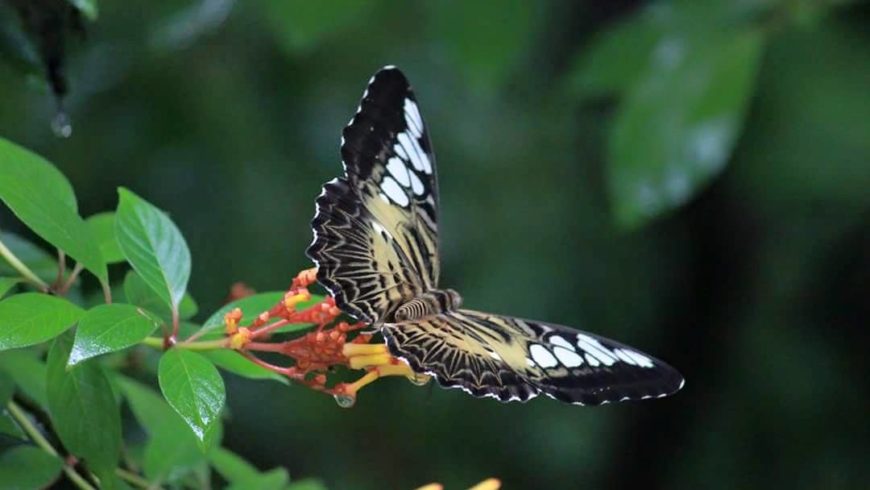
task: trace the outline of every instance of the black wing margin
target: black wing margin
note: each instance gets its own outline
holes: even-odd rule
[[[636,349],[603,337],[562,326],[469,310],[458,310],[411,321],[385,325],[383,332],[392,354],[405,360],[415,372],[433,375],[442,386],[460,388],[476,397],[492,397],[502,401],[525,401],[541,393],[564,402],[581,405],[598,405],[615,402],[664,397],[677,392],[683,385],[683,378],[673,367]]]
[[[326,184],[316,202],[316,213],[312,223],[315,238],[306,253],[318,265],[318,279],[334,296],[340,309],[359,319],[372,323],[384,321],[404,302],[436,286],[439,273],[437,226],[437,187],[434,159],[426,130],[412,90],[405,76],[395,67],[386,67],[373,76],[364,94],[357,112],[343,132],[341,151],[345,175]]]

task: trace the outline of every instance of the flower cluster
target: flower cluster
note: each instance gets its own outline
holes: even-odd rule
[[[307,287],[316,282],[316,269],[308,269],[298,274],[281,301],[268,310],[261,312],[250,324],[242,325],[243,313],[238,307],[230,311],[224,317],[227,347],[236,350],[256,364],[315,390],[333,395],[340,406],[349,407],[353,405],[361,388],[383,376],[404,376],[416,384],[425,384],[430,378],[413,372],[407,364],[391,355],[383,342],[372,343],[374,333],[365,329],[369,326],[362,322],[350,323],[339,319],[341,312],[332,296],[303,309],[296,309],[300,304],[310,301],[312,296]],[[367,372],[353,383],[329,383],[328,374],[336,365]],[[314,324],[313,330],[300,337],[283,341],[270,341],[273,334],[284,327],[295,324]],[[255,352],[279,353],[293,361],[289,366],[274,365],[258,357]]]

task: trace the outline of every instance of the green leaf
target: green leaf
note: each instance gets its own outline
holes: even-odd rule
[[[16,278],[0,277],[0,299],[2,299],[6,294],[9,291],[16,285],[20,282],[20,279]]]
[[[103,304],[88,311],[81,317],[75,336],[75,341],[69,357],[69,365],[73,366],[87,359],[106,353],[124,349],[136,344],[153,332],[158,326],[154,319],[135,306],[126,304]]]
[[[96,21],[98,17],[98,9],[96,0],[66,0],[78,10],[90,21]]]
[[[29,350],[15,350],[11,351],[0,352],[0,370],[11,376],[18,388],[29,398],[43,408],[47,408],[48,404],[46,392],[46,365],[36,357],[36,353]]]
[[[15,389],[15,384],[13,378],[7,373],[3,371],[0,371],[0,408],[4,407],[12,397]]]
[[[624,227],[636,227],[651,218],[686,202],[722,170],[729,157],[744,120],[745,113],[753,88],[763,44],[760,34],[753,32],[708,34],[702,37],[674,35],[664,37],[656,49],[661,58],[630,91],[616,116],[610,137],[608,169],[609,190],[617,222]]]
[[[209,332],[224,328],[224,316],[230,311],[237,307],[241,309],[243,313],[243,317],[240,323],[242,325],[248,324],[254,320],[259,314],[272,308],[279,302],[283,300],[285,292],[265,292],[252,295],[232,302],[225,305],[212,314],[204,323],[202,327],[202,331]],[[310,300],[297,305],[297,310],[300,311],[324,300],[324,296],[312,295]],[[312,324],[299,324],[289,326],[278,330],[281,332],[286,332],[302,330],[309,328]]]
[[[274,380],[284,384],[289,384],[288,380],[283,376],[262,367],[249,360],[237,352],[227,349],[220,349],[201,353],[217,366],[224,370],[249,379],[255,379],[259,380],[264,379]]]
[[[119,188],[120,199],[116,217],[116,235],[122,251],[133,268],[164,303],[175,310],[184,296],[191,270],[191,258],[186,242],[176,226],[165,213],[125,188]]]
[[[503,84],[511,72],[526,55],[531,54],[531,43],[537,22],[541,20],[534,2],[519,0],[500,1],[496,9],[491,2],[475,0],[432,2],[427,4],[431,10],[429,17],[433,34],[446,53],[453,58],[455,65],[475,87],[482,89],[493,89]]]
[[[73,338],[70,333],[57,338],[48,354],[47,388],[49,411],[54,428],[66,448],[73,454],[84,459],[92,470],[99,476],[107,476],[111,481],[120,454],[121,436],[120,410],[109,381],[100,366],[93,361],[82,363],[68,370],[67,363]]]
[[[581,49],[569,74],[569,87],[574,94],[581,98],[602,96],[621,93],[629,89],[643,74],[649,67],[651,53],[657,41],[663,34],[663,27],[655,22],[651,11],[643,11],[637,15],[617,24],[594,38],[590,45]]]
[[[296,481],[291,484],[286,486],[284,490],[327,490],[327,487],[320,480],[312,478]]]
[[[146,445],[143,465],[146,476],[153,482],[174,481],[184,476],[205,460],[206,456],[200,449],[197,439],[188,428],[185,422],[166,402],[161,396],[149,387],[128,378],[118,377],[119,385],[135,417],[149,435],[149,439]]]
[[[371,8],[371,2],[362,2],[354,0],[333,0],[329,2],[312,2],[304,0],[284,0],[277,2],[262,2],[258,5],[264,9],[266,23],[271,25],[276,37],[290,53],[294,54],[311,50],[325,38],[333,36],[356,23],[363,22],[367,13]]]
[[[69,183],[57,169],[41,157],[4,139],[0,138],[0,182],[0,199],[12,210],[15,215],[38,235],[79,262],[104,283],[109,283],[106,265],[88,227],[77,213],[75,198]]]
[[[176,348],[168,350],[161,358],[158,370],[158,378],[161,390],[167,401],[185,421],[200,441],[205,443],[208,430],[218,420],[225,401],[225,390],[223,381],[218,371],[210,361],[201,355],[190,351]]]
[[[259,474],[234,482],[225,489],[227,490],[283,490],[289,482],[289,475],[286,469],[282,468],[278,468]]]
[[[17,423],[12,419],[7,410],[7,403],[11,400],[15,390],[15,384],[13,378],[6,372],[0,370],[0,433],[16,439],[23,439],[24,435]]]
[[[124,294],[126,298],[127,302],[131,303],[157,315],[164,320],[171,321],[171,312],[170,308],[144,281],[135,271],[128,271],[123,284]],[[192,317],[198,312],[198,306],[189,294],[185,294],[179,306],[179,319],[187,319]]]
[[[0,435],[6,436],[7,439],[26,441],[27,437],[26,435],[10,415],[5,407],[0,407]]]
[[[83,314],[84,310],[64,299],[40,293],[22,293],[0,301],[0,350],[22,347],[40,343],[52,339],[72,326]]]
[[[76,212],[78,211],[77,202],[72,185],[64,175],[52,164],[40,156],[4,138],[0,138],[0,174],[7,178],[8,185],[38,185],[41,192],[51,195]],[[33,179],[33,182],[27,182],[23,179]]]
[[[20,261],[26,265],[40,278],[49,283],[56,279],[58,267],[54,258],[42,249],[14,233],[4,232],[0,235],[0,239],[6,246]],[[17,276],[20,274],[4,260],[0,259],[0,274],[10,276]]]
[[[209,460],[214,469],[228,482],[234,482],[255,477],[260,474],[258,469],[238,455],[222,447],[218,447],[209,454]]]
[[[115,235],[115,214],[111,212],[105,212],[89,216],[85,221],[89,227],[94,238],[99,247],[104,260],[108,264],[119,263],[125,260],[124,254],[121,250]]]
[[[58,457],[53,456],[34,446],[23,445],[7,450],[0,454],[0,480],[3,489],[12,490],[18,489],[25,490],[49,487],[58,477],[62,468],[62,462]]]

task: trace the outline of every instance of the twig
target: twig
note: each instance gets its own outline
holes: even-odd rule
[[[66,281],[60,286],[59,293],[65,295],[73,284],[83,269],[83,267],[80,263],[76,263],[70,275]]]
[[[60,249],[57,250],[58,261],[57,274],[56,279],[54,283],[55,286],[59,286],[63,283],[64,277],[66,270],[66,254]]]
[[[10,414],[22,428],[36,445],[52,456],[60,458],[60,456],[56,449],[52,446],[31,422],[25,413],[14,401],[10,401],[7,405]],[[97,490],[71,466],[64,461],[63,470],[69,479],[79,488],[83,490]]]
[[[23,263],[8,249],[4,243],[0,239],[0,255],[17,271],[27,280],[44,292],[49,291],[49,285],[41,279],[29,268]]]
[[[151,484],[149,481],[137,474],[122,468],[117,468],[114,473],[120,478],[137,487],[142,488],[150,488]]]
[[[194,342],[185,341],[176,344],[172,347],[188,350],[198,351],[222,349],[227,347],[229,339],[225,338],[215,340]],[[164,349],[164,339],[157,337],[147,337],[141,341],[141,344],[158,349]]]

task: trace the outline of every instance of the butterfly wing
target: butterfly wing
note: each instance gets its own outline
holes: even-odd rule
[[[341,149],[345,175],[326,184],[316,202],[316,213],[312,223],[315,239],[306,252],[318,265],[318,279],[336,299],[337,305],[345,312],[370,323],[387,321],[398,306],[437,285],[439,270],[437,223],[437,187],[434,158],[427,132],[408,81],[397,68],[387,67],[375,74],[362,98],[358,111],[344,130]]]
[[[477,397],[489,396],[504,401],[525,401],[541,393],[565,402],[586,405],[668,396],[683,386],[683,378],[676,370],[661,361],[615,341],[567,327],[467,310],[458,310],[407,322],[385,324],[384,334],[392,354],[405,360],[417,372],[433,375],[442,386],[458,387]]]

